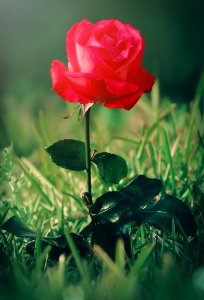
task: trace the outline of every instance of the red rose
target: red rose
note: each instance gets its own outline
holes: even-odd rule
[[[123,108],[127,110],[131,109],[139,99],[144,92],[150,92],[155,80],[154,76],[149,73],[141,66],[144,47],[144,42],[139,31],[135,29],[131,26],[114,19],[103,20],[93,24],[86,20],[82,20],[80,23],[76,23],[67,33],[66,44],[66,48],[68,60],[68,68],[64,64],[57,60],[53,61],[51,66],[52,88],[61,98],[70,102],[78,102],[82,104],[93,103],[103,103],[105,107],[112,108]]]

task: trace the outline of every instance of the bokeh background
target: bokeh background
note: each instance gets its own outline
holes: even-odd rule
[[[49,73],[50,63],[55,58],[67,63],[65,49],[65,33],[75,23],[85,18],[93,22],[103,19],[114,18],[130,24],[140,30],[145,40],[146,47],[143,61],[143,65],[158,78],[162,97],[168,97],[177,102],[189,102],[193,97],[204,66],[204,20],[203,16],[204,6],[204,0],[174,0],[170,1],[158,0],[61,0],[0,0],[0,109],[1,113],[0,122],[0,148],[10,144],[11,139],[14,143],[16,152],[23,155],[30,155],[37,145],[33,136],[33,126],[38,120],[39,109],[45,113],[49,129],[60,132],[65,125],[60,123],[63,116],[62,110],[65,116],[69,110],[67,104],[63,101],[57,100],[57,96],[50,93],[51,82]],[[67,135],[74,129],[70,126],[66,131]],[[118,114],[123,122],[123,112]]]

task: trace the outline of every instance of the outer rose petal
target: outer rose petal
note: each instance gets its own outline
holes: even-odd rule
[[[147,92],[151,91],[152,85],[153,85],[155,80],[154,76],[147,72],[145,69],[141,68],[138,73],[136,78],[135,76],[133,83],[122,81],[118,81],[111,79],[104,79],[106,83],[107,88],[112,95],[117,95],[115,96],[131,94],[139,91],[146,92]]]
[[[144,92],[150,92],[153,85],[155,81],[155,77],[149,73],[144,69],[141,69],[137,76],[135,85],[132,85],[136,87],[135,91],[130,92],[129,88],[129,94],[127,93],[123,93],[122,95],[106,101],[104,104],[105,107],[112,108],[123,108],[127,110],[130,110],[136,103],[140,98]],[[130,84],[124,83],[124,86],[120,83],[119,82],[118,87],[118,92],[119,90],[122,92],[126,85],[125,84],[127,84],[127,87],[131,87],[131,84]],[[117,84],[111,86],[113,92],[117,91],[117,88],[115,91],[114,89],[117,85]],[[120,84],[121,86],[121,90],[120,89]]]
[[[62,98],[70,102],[78,102],[82,104],[90,103],[95,102],[78,93],[77,92],[77,91],[73,89],[70,81],[66,75],[67,71],[67,69],[60,61],[54,60],[51,65],[50,74],[51,72],[52,84],[52,90],[53,90]]]
[[[99,78],[96,78],[91,75],[86,73],[76,72],[68,72],[67,70],[66,74],[72,86],[72,88],[79,92],[81,94],[96,102],[101,99],[101,101],[105,99],[110,98],[111,94],[110,93],[107,89],[106,85],[103,79]]]
[[[111,94],[117,96],[122,95],[126,95],[131,93],[131,94],[136,92],[141,87],[139,87],[135,84],[130,83],[128,82],[118,81],[110,79],[104,79],[106,83],[107,88]]]
[[[143,86],[143,91],[146,92],[150,92],[155,81],[155,77],[146,70],[147,69],[142,68],[140,73],[141,83],[142,88]]]
[[[139,100],[143,93],[140,91],[137,93],[131,94],[118,97],[117,97],[114,99],[108,100],[108,101],[104,103],[104,106],[108,108],[121,108],[126,110],[130,110],[136,103]]]

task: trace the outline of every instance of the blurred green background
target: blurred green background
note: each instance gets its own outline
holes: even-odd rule
[[[93,22],[103,19],[114,18],[130,24],[140,30],[145,40],[146,47],[143,61],[143,65],[159,79],[161,95],[170,97],[174,101],[190,101],[193,97],[204,64],[204,20],[203,15],[204,5],[202,0],[171,1],[133,0],[22,0],[0,0],[0,109],[1,113],[0,126],[1,130],[0,137],[0,148],[8,144],[13,140],[16,152],[20,154],[29,155],[36,146],[36,142],[33,136],[33,124],[37,123],[39,110],[43,111],[50,130],[68,135],[75,128],[70,125],[63,132],[64,124],[61,120],[69,111],[69,105],[64,101],[57,100],[57,96],[50,92],[51,82],[49,73],[50,63],[53,59],[58,59],[67,64],[65,49],[65,33],[75,23],[85,18]],[[125,113],[117,112],[122,123]],[[108,115],[112,114],[106,110]]]

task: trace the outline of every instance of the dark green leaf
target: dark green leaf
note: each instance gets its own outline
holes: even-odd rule
[[[143,221],[144,223],[148,223],[156,227],[165,229],[171,231],[172,225],[172,218],[174,218],[178,221],[186,235],[196,236],[196,226],[194,218],[189,207],[183,202],[177,198],[169,195],[165,195],[154,207],[149,210],[140,210],[139,214],[143,217]]]
[[[13,216],[4,223],[2,224],[0,228],[5,230],[8,232],[20,237],[25,237],[36,238],[36,233],[29,228],[26,223],[17,216]]]
[[[131,252],[130,247],[130,235],[122,229],[124,228],[118,224],[109,222],[105,224],[98,224],[94,226],[93,227],[93,233],[94,243],[102,247],[109,256],[114,259],[115,253],[115,249],[118,239],[122,239],[124,242],[125,249],[128,256],[129,254],[129,257]]]
[[[110,238],[110,228],[107,229],[106,227],[98,224],[93,227],[93,234],[94,244],[99,245],[109,256],[113,258],[115,253],[115,250],[116,240],[112,238],[112,235]],[[113,234],[113,231],[112,232]]]
[[[101,177],[104,181],[104,182],[108,184],[112,184],[112,183],[116,184],[123,178],[127,176],[128,169],[127,166],[126,161],[121,157],[117,155],[105,152],[101,152],[103,153],[99,153],[94,156],[93,161],[97,166]]]
[[[126,199],[119,192],[113,191],[115,192],[108,192],[97,198],[94,204],[90,207],[90,211],[91,215],[95,218],[95,221],[100,223],[104,223],[105,219],[113,223],[118,222],[123,215],[127,212],[129,208],[127,204]]]
[[[92,251],[91,247],[89,245],[81,234],[71,233],[70,234],[70,235],[72,239],[75,244],[77,249],[82,257],[86,256],[86,255],[91,253]],[[65,248],[65,249],[67,253],[70,251],[67,242],[65,235],[60,235],[62,236],[54,237],[44,237],[43,240],[50,244],[53,243],[51,244],[55,243],[58,247]]]
[[[124,197],[130,199],[128,200],[132,202],[132,208],[136,209],[143,205],[152,200],[160,193],[162,186],[161,180],[157,179],[152,179],[147,177],[143,175],[140,175],[135,179],[127,186],[121,189],[120,192]]]
[[[64,253],[65,253],[65,248],[55,245],[51,243],[51,244],[43,240],[41,242],[41,250],[44,251],[46,247],[50,247],[49,255],[49,259],[53,261],[57,261],[58,260],[60,255]],[[26,250],[29,255],[34,256],[35,252],[36,241],[30,241],[26,246]],[[70,250],[69,253],[70,255]]]
[[[54,260],[58,259],[60,255],[64,253],[68,255],[71,253],[69,246],[67,245],[67,241],[65,235],[53,237],[41,237],[41,243],[42,249],[50,245],[51,249],[49,255],[50,259]],[[24,237],[29,238],[36,239],[37,236],[35,232],[30,229],[23,220],[22,220],[17,216],[13,216],[4,223],[2,225],[0,228],[19,237]],[[71,237],[75,244],[77,249],[82,257],[84,257],[88,255],[92,255],[92,249],[82,235],[73,233],[70,233]],[[35,251],[35,241],[31,241],[27,246],[27,250],[29,254],[33,255]]]
[[[178,220],[182,227],[184,231],[187,235],[192,235],[193,237],[196,233],[196,226],[194,217],[190,209],[184,202],[177,198],[169,195],[165,195],[155,206],[152,210],[154,211],[161,212],[165,212],[173,216]]]
[[[54,261],[58,260],[60,255],[63,254],[70,255],[71,253],[70,249],[67,243],[65,235],[60,235],[62,236],[52,237],[43,237],[41,241],[41,246],[43,251],[47,246],[50,246],[51,248],[49,252],[49,258]],[[78,250],[81,257],[86,257],[92,255],[92,249],[83,237],[83,236],[78,234],[72,233],[70,233],[71,237],[75,244],[77,249]],[[34,255],[35,249],[35,241],[31,241],[26,247],[27,251],[30,255]]]
[[[119,192],[114,191],[112,192],[108,192],[103,194],[103,195],[96,199],[95,203],[90,207],[90,213],[95,214],[101,213],[110,209],[113,207],[117,206],[121,203],[123,202],[124,198]]]
[[[171,232],[172,228],[172,222],[173,218],[175,218],[172,214],[166,213],[168,212],[157,211],[157,212],[148,214],[151,216],[144,218],[143,223],[146,223],[155,227],[156,228],[164,230]]]
[[[84,142],[76,140],[70,139],[66,139],[57,142],[50,146],[45,149],[50,155],[53,162],[59,166],[63,168],[71,170],[80,171],[85,170],[86,166],[85,161],[85,146]]]
[[[94,218],[96,222],[100,224],[104,224],[108,221],[109,222],[121,224],[121,225],[131,221],[132,221],[133,217],[139,225],[145,217],[143,212],[141,209],[141,213],[138,213],[139,208],[146,203],[154,198],[161,190],[161,181],[156,179],[150,179],[146,177],[141,175],[132,181],[129,185],[122,189],[118,192],[108,192],[97,198],[94,204],[90,208],[90,213]],[[137,220],[135,218],[137,214]]]

